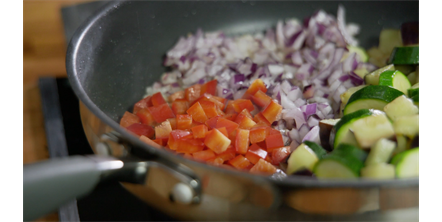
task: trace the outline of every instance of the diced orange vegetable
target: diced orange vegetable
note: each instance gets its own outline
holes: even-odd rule
[[[272,100],[272,98],[262,91],[260,90],[259,90],[252,96],[251,97],[252,100],[257,106],[262,107],[266,107]]]
[[[234,108],[233,105],[233,100],[228,100],[227,105],[225,111],[226,115],[227,114],[237,113]]]
[[[135,123],[125,128],[129,131],[139,136],[143,136],[143,135],[149,138],[153,138],[155,133],[153,127],[140,123]]]
[[[263,125],[263,124],[267,126],[269,126],[272,124],[261,114],[263,113],[259,113],[255,115],[253,119],[257,124]]]
[[[216,155],[212,150],[208,149],[207,150],[199,151],[192,154],[194,158],[194,159],[202,161],[205,161],[216,157]]]
[[[172,102],[173,102],[178,99],[183,99],[185,98],[185,94],[184,91],[179,91],[177,92],[176,92],[169,96],[169,101]]]
[[[219,116],[217,109],[217,108],[214,102],[208,101],[199,101],[199,102],[203,109],[208,119],[215,117],[215,116]]]
[[[270,122],[268,123],[272,123],[280,118],[280,115],[282,111],[282,106],[278,104],[274,101],[272,100],[268,106],[262,111],[262,115]]]
[[[272,150],[272,164],[277,165],[281,162],[285,161],[289,156],[291,152],[290,151],[290,146],[286,146],[281,148],[275,149]]]
[[[260,159],[265,159],[267,155],[268,154],[266,150],[263,149],[256,144],[252,144],[249,148],[245,156],[251,163],[256,164],[259,160]]]
[[[216,166],[219,166],[223,164],[224,162],[225,161],[221,158],[217,157],[209,159],[206,162],[209,164]]]
[[[249,160],[242,155],[239,155],[234,158],[228,161],[229,165],[230,164],[237,169],[243,170],[248,168],[252,165]]]
[[[215,95],[216,91],[217,84],[217,80],[213,80],[211,81],[210,81],[206,83],[201,86],[201,94],[208,93],[208,94]]]
[[[266,144],[267,151],[270,152],[274,149],[280,148],[284,147],[284,144],[282,135],[280,133],[278,134],[268,135],[265,140]]]
[[[124,127],[125,128],[135,123],[140,123],[140,118],[138,116],[126,111],[120,121],[120,126]]]
[[[280,131],[270,127],[268,127],[269,131],[269,135],[277,134],[281,134],[281,132]]]
[[[173,102],[172,103],[172,109],[175,115],[182,114],[186,114],[187,109],[189,108],[189,104],[187,100],[183,99],[178,99]]]
[[[210,130],[204,141],[204,143],[208,148],[212,150],[216,153],[219,154],[223,152],[227,149],[231,142],[228,137],[227,137],[218,130],[216,129]]]
[[[219,118],[216,125],[216,128],[226,127],[228,134],[228,135],[232,132],[237,129],[239,125],[236,123],[227,119],[223,118]]]
[[[174,118],[175,116],[172,110],[167,103],[156,106],[148,107],[149,112],[151,113],[153,118],[157,123],[161,123],[165,121],[170,118]]]
[[[174,130],[177,128],[176,123],[176,118],[169,118],[168,120],[170,123],[173,131]]]
[[[185,90],[185,99],[191,103],[200,97],[201,91],[201,85],[199,84],[197,84],[190,87]]]
[[[180,139],[177,141],[178,145],[176,151],[178,153],[194,153],[200,151],[202,151],[204,148],[204,144],[201,140],[192,138],[190,139]]]
[[[250,129],[254,126],[256,125],[256,124],[249,115],[251,116],[245,108],[240,114],[238,114],[235,120],[235,122],[239,124],[239,128],[242,129]]]
[[[142,99],[135,104],[133,109],[133,113],[135,114],[142,109],[146,109],[148,107],[152,106],[152,102],[151,101],[152,96],[147,96],[147,97]]]
[[[192,122],[192,116],[190,115],[177,115],[176,117],[177,125],[177,129],[180,130],[186,130],[191,128]]]
[[[172,131],[169,135],[168,145],[171,150],[176,150],[178,146],[178,140],[179,140],[187,136],[192,135],[189,131],[181,130],[172,130]]]
[[[258,143],[264,141],[269,134],[269,127],[263,126],[259,127],[254,127],[251,129],[250,130],[250,142],[253,144]]]
[[[221,133],[227,137],[229,137],[229,135],[227,131],[226,127],[219,127],[221,128],[217,128]]]
[[[137,112],[136,114],[139,118],[141,122],[142,123],[148,125],[153,126],[156,122],[153,117],[149,110],[146,108],[147,109],[142,109]]]
[[[249,130],[239,129],[237,129],[237,132],[235,140],[235,144],[236,152],[240,154],[246,154],[249,147]]]
[[[235,121],[236,118],[238,114],[234,113],[230,113],[232,114],[227,114],[223,116],[223,118],[231,121]]]
[[[164,140],[159,138],[152,141],[158,144],[158,145],[163,146],[164,144]]]
[[[205,123],[208,119],[202,107],[199,102],[196,102],[195,104],[190,107],[187,111],[188,114],[192,116],[193,120],[197,121],[195,122]]]
[[[207,93],[203,94],[198,98],[198,99],[193,102],[196,103],[194,102],[208,101],[213,102],[220,110],[224,109],[225,103],[223,103],[223,100],[220,100],[219,97],[217,97]]]
[[[243,110],[246,109],[250,112],[252,112],[255,108],[250,100],[246,99],[238,99],[233,101],[232,105],[235,111],[235,112],[239,113]]]
[[[195,126],[191,128],[191,129],[193,133],[194,138],[205,138],[205,136],[208,130],[208,127],[205,125],[197,125],[199,126]]]
[[[267,89],[264,83],[261,79],[256,79],[249,87],[245,93],[242,98],[244,99],[248,99],[253,95],[259,90],[260,90],[265,93],[267,92]]]
[[[217,155],[217,158],[221,158],[223,161],[227,161],[233,159],[236,155],[236,151],[234,147],[233,146],[229,146],[225,151]]]
[[[256,143],[257,145],[263,149],[267,150],[267,148],[265,140],[264,141]]]
[[[167,120],[166,120],[159,125],[155,127],[155,135],[156,139],[159,139],[168,138],[170,133],[172,130],[172,128],[170,122]]]
[[[166,103],[166,102],[163,97],[161,93],[160,92],[156,92],[158,93],[153,94],[151,100],[153,106],[158,106]]]
[[[249,172],[257,174],[267,175],[271,175],[277,172],[277,168],[268,162],[263,159],[259,159],[259,161],[251,168]]]
[[[221,105],[222,103],[222,107],[220,106],[219,108],[222,110],[224,110],[227,100],[227,99],[221,97],[215,96],[213,96],[212,99],[212,101],[216,101],[214,100],[221,102],[216,104]]]
[[[143,135],[141,137],[140,135],[140,140],[148,144],[149,145],[150,145],[157,148],[162,148],[163,144],[162,146],[162,141],[160,138],[159,141],[157,142],[157,139],[153,140],[152,140],[147,137]],[[161,144],[158,143],[159,142],[161,142]]]
[[[210,130],[214,128],[216,128],[216,126],[217,122],[220,117],[218,116],[216,117],[214,117],[206,121],[205,123],[208,127],[209,131]]]

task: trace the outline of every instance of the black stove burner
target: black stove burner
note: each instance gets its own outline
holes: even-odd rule
[[[80,118],[79,106],[79,102],[71,88],[69,82],[66,78],[52,79],[54,78],[45,78],[40,80],[39,86],[41,91],[43,108],[45,119],[46,130],[58,131],[56,139],[50,136],[48,138],[48,147],[51,158],[69,155],[87,155],[93,153],[84,133]],[[175,220],[149,206],[123,188],[118,182],[98,186],[90,195],[59,209],[59,215],[60,221],[168,221]],[[54,124],[54,118],[56,121],[58,117],[58,123],[62,122],[64,124]],[[50,116],[51,121],[48,121],[48,116]],[[56,129],[60,127],[64,129]],[[67,148],[67,153],[64,149]]]

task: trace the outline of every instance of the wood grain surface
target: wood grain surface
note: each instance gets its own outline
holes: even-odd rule
[[[38,87],[38,78],[44,76],[50,76],[61,77],[66,76],[65,63],[66,43],[63,30],[63,25],[61,15],[61,8],[67,6],[89,1],[85,0],[73,0],[63,1],[59,0],[43,1],[25,0],[23,3],[23,164],[30,163],[49,158],[46,141],[40,95]],[[58,215],[54,213],[36,220],[39,221],[58,221]]]

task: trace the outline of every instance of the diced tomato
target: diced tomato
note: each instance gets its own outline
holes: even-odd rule
[[[271,124],[262,114],[263,113],[259,113],[255,115],[253,119],[257,124],[264,124],[268,126],[272,125]]]
[[[162,142],[164,140],[158,139],[159,140],[157,143],[157,139],[153,140],[152,140],[147,137],[143,135],[139,137],[139,139],[144,142],[147,143],[147,144],[157,148],[162,148],[163,145]]]
[[[235,144],[236,152],[242,154],[246,154],[249,147],[249,130],[239,129],[238,128],[235,140]]]
[[[277,134],[281,134],[281,132],[280,131],[270,127],[268,127],[269,131],[269,135]]]
[[[169,101],[172,102],[173,102],[178,99],[183,99],[185,98],[185,94],[184,91],[179,91],[177,92],[176,92],[169,96]]]
[[[192,116],[193,120],[197,121],[195,122],[205,123],[208,119],[202,107],[199,102],[198,102],[193,105],[187,110],[187,113]]]
[[[278,120],[282,111],[282,106],[278,104],[274,101],[272,100],[268,106],[262,111],[262,115],[270,122],[268,123],[272,123],[277,120]]]
[[[126,128],[126,129],[135,134],[139,136],[141,136],[143,135],[149,138],[153,138],[155,133],[153,127],[140,123],[134,123]]]
[[[217,128],[221,133],[227,137],[229,137],[229,135],[227,131],[226,127],[219,127],[221,128]]]
[[[209,164],[216,166],[219,166],[223,164],[224,162],[225,161],[221,158],[217,157],[209,159],[206,162]]]
[[[133,109],[133,113],[135,114],[142,109],[144,109],[148,107],[152,106],[152,104],[151,100],[152,96],[147,96],[147,97],[142,99],[135,104]]]
[[[210,81],[206,83],[201,86],[201,94],[208,93],[208,94],[215,95],[216,91],[217,84],[217,80],[213,80],[211,81]]]
[[[227,114],[222,117],[224,118],[231,121],[235,121],[236,118],[238,114],[234,113],[230,113],[232,114]]]
[[[199,102],[203,109],[206,115],[209,119],[220,115],[217,110],[217,108],[214,102],[208,101],[199,101]]]
[[[204,141],[204,143],[208,148],[212,150],[216,153],[219,154],[223,152],[227,149],[231,142],[228,137],[227,137],[218,130],[216,129],[212,129],[214,130],[209,131]]]
[[[200,97],[201,91],[201,85],[199,84],[197,84],[190,87],[185,90],[185,99],[191,103]]]
[[[265,141],[266,138],[269,134],[269,127],[264,126],[266,127],[260,126],[262,127],[254,127],[251,129],[250,130],[250,142],[253,144],[260,142]]]
[[[205,123],[208,127],[209,131],[210,130],[214,128],[216,128],[216,126],[217,122],[220,117],[218,116],[216,117],[214,117],[206,121]]]
[[[249,87],[245,93],[242,98],[244,99],[248,99],[258,91],[260,90],[265,93],[267,92],[267,89],[264,83],[261,79],[256,79]]]
[[[156,92],[158,93],[153,94],[151,100],[153,106],[158,106],[166,103],[166,102],[163,97],[161,93],[160,92]]]
[[[252,119],[250,113],[245,109],[239,114],[238,114],[235,120],[235,122],[239,124],[239,128],[244,129],[249,129],[256,125],[256,124]],[[249,116],[250,114],[250,118]]]
[[[226,127],[228,134],[228,135],[232,132],[237,129],[239,125],[236,123],[227,119],[223,118],[219,118],[216,125],[216,128]]]
[[[189,131],[181,130],[173,130],[169,135],[169,139],[167,144],[168,144],[170,149],[172,150],[176,150],[178,146],[178,140],[179,140],[187,136],[192,135]]]
[[[199,126],[195,126],[191,128],[191,129],[193,133],[194,138],[205,138],[206,132],[208,131],[208,127],[205,125],[197,125]]]
[[[202,151],[204,148],[204,144],[201,140],[197,139],[192,139],[194,138],[188,139],[182,139],[184,138],[177,140],[178,145],[176,151],[178,153],[194,153],[200,151]]]
[[[175,115],[182,114],[186,114],[187,109],[189,108],[189,104],[187,100],[183,99],[177,99],[173,102],[172,103],[172,109]]]
[[[249,160],[242,155],[239,155],[234,158],[228,161],[229,165],[230,164],[237,169],[239,169],[243,170],[248,168],[252,165]]]
[[[120,126],[124,127],[125,128],[135,123],[140,123],[140,118],[138,116],[126,111],[120,121]]]
[[[191,128],[192,122],[192,116],[190,115],[177,115],[176,117],[177,125],[177,129],[180,130],[186,130]]]
[[[271,175],[277,172],[277,168],[268,162],[263,159],[259,159],[259,161],[251,168],[249,172],[257,174],[267,175]]]
[[[217,155],[217,158],[221,158],[223,161],[227,161],[233,159],[236,155],[236,151],[234,147],[233,146],[229,146],[225,151]]]
[[[277,165],[281,162],[285,161],[289,156],[291,152],[290,151],[290,146],[286,146],[281,148],[275,149],[272,150],[272,164]]]
[[[252,144],[249,148],[245,156],[251,163],[256,164],[259,160],[260,159],[265,159],[267,155],[268,154],[266,150],[263,149],[256,144]]]
[[[265,140],[268,153],[269,152],[270,152],[274,149],[280,148],[284,147],[284,144],[282,135],[280,133],[278,134],[268,135],[266,139]]]
[[[262,91],[260,90],[259,90],[252,96],[251,97],[252,100],[257,106],[262,107],[266,107],[272,100],[272,98]]]
[[[168,121],[170,122],[172,129],[172,130],[176,130],[177,126],[176,125],[177,121],[176,123],[176,118],[169,118]]]
[[[242,110],[246,109],[250,112],[251,112],[255,109],[252,102],[250,100],[246,99],[238,99],[233,101],[232,105],[235,111],[235,112],[240,113]]]
[[[194,158],[194,159],[202,161],[205,161],[216,157],[216,155],[212,150],[208,149],[207,150],[199,151],[192,154]]]
[[[228,100],[225,112],[227,114],[237,113],[234,108],[233,105],[233,100]]]
[[[147,109],[142,109],[137,112],[136,114],[139,118],[141,122],[141,123],[152,126],[156,124],[156,122],[153,117],[150,111],[146,108]]]
[[[170,118],[174,118],[175,116],[172,110],[167,103],[156,106],[148,107],[149,112],[151,113],[153,118],[157,123],[161,123],[165,121]]]
[[[170,122],[166,120],[159,125],[155,127],[155,135],[156,139],[159,139],[168,138],[170,133],[172,130],[172,128]]]

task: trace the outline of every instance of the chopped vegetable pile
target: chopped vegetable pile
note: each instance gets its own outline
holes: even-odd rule
[[[195,34],[181,39],[168,53],[164,64],[173,70],[164,74],[159,82],[147,88],[147,96],[135,104],[132,112],[125,112],[119,124],[136,135],[143,141],[158,148],[163,148],[188,158],[214,165],[241,170],[263,175],[301,175],[322,178],[355,178],[386,179],[418,176],[419,100],[419,53],[418,40],[412,30],[418,30],[414,22],[404,26],[401,39],[408,39],[395,46],[381,47],[391,56],[377,57],[376,63],[389,63],[385,67],[379,68],[367,62],[370,56],[358,46],[354,35],[358,33],[359,27],[353,24],[345,25],[343,7],[339,7],[337,19],[321,10],[301,22],[295,19],[277,23],[276,30],[270,29],[264,34],[248,35],[237,37],[226,37],[222,32],[204,33],[200,30]],[[381,33],[382,39],[387,35]]]

